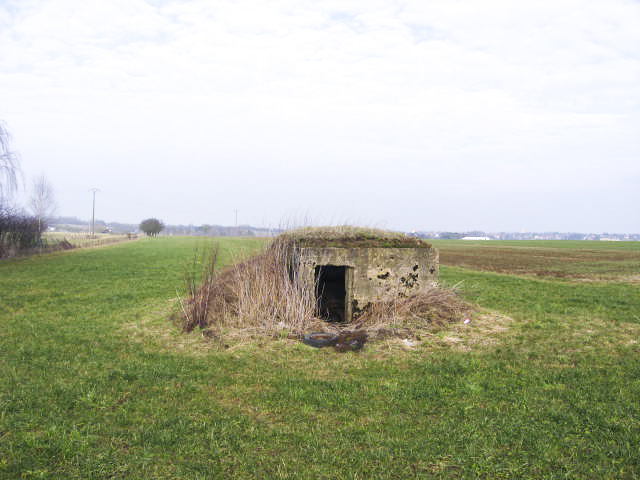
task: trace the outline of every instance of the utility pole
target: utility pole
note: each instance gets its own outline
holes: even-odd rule
[[[237,228],[238,224],[238,210],[236,209],[234,210],[235,214],[235,225]]]
[[[91,238],[95,237],[95,193],[101,190],[97,188],[92,188],[88,191],[93,193],[93,204],[92,213],[91,234]]]

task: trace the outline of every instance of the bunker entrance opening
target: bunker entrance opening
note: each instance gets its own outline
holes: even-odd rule
[[[330,322],[344,322],[346,318],[347,295],[348,267],[344,266],[324,265],[315,267],[316,302],[319,316]]]

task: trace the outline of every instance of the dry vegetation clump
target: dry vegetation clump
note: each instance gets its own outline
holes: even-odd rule
[[[185,301],[181,301],[183,316],[183,329],[188,332],[198,326],[219,337],[232,331],[241,336],[294,334],[306,331],[319,321],[315,317],[315,302],[313,285],[306,285],[302,279],[290,276],[290,252],[283,243],[274,242],[260,254],[217,273],[212,266],[215,262],[209,262],[200,288],[194,290],[190,278],[187,287],[189,296]]]
[[[185,270],[184,279],[186,290],[188,296],[185,302],[179,295],[178,297],[183,315],[183,329],[186,331],[191,331],[197,326],[203,329],[207,327],[209,310],[209,303],[214,296],[213,291],[216,284],[216,266],[218,259],[219,248],[216,244],[210,252],[206,252],[199,258],[197,251],[194,255],[192,267]],[[201,279],[197,278],[199,263],[201,266]]]
[[[449,289],[437,286],[408,297],[398,295],[390,300],[371,303],[353,323],[353,328],[363,329],[367,331],[371,338],[383,338],[391,336],[397,336],[408,337],[413,336],[424,330],[436,330],[470,315],[474,307],[460,298],[454,288]]]
[[[280,235],[259,254],[218,272],[215,268],[217,260],[217,250],[200,262],[203,267],[199,287],[193,274],[185,276],[188,298],[180,301],[182,312],[181,324],[184,331],[191,331],[197,327],[203,330],[204,335],[219,339],[232,337],[243,339],[258,337],[301,338],[305,333],[323,331],[336,333],[355,330],[365,330],[371,339],[392,336],[410,336],[424,330],[430,330],[461,319],[472,307],[460,299],[454,290],[435,287],[409,297],[393,296],[393,300],[370,304],[349,324],[332,323],[319,318],[316,302],[315,285],[307,279],[300,277],[294,265],[300,252],[296,248],[307,232],[315,238],[340,237],[334,230],[308,228]],[[350,227],[337,227],[352,239],[361,239],[368,235],[402,240],[400,234]]]

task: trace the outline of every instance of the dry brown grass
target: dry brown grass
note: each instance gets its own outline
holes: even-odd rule
[[[216,266],[218,259],[219,247],[216,243],[210,253],[205,251],[199,259],[198,253],[194,253],[193,263],[191,267],[186,270],[184,276],[186,291],[188,296],[186,301],[183,301],[182,297],[178,296],[178,300],[184,317],[183,329],[188,332],[192,331],[195,327],[206,328],[208,321],[209,305],[212,295],[212,290],[215,284],[216,270]],[[198,264],[202,265],[202,272],[201,285],[198,287]]]
[[[454,288],[432,287],[417,294],[407,297],[396,295],[390,300],[373,303],[364,310],[363,314],[354,321],[354,327],[367,330],[372,337],[379,338],[394,336],[411,337],[422,331],[439,329],[451,323],[462,319],[473,311],[473,307],[459,297]]]
[[[184,302],[183,315],[183,327],[187,332],[198,326],[205,328],[215,337],[219,337],[232,335],[239,338],[295,334],[306,331],[317,322],[315,315],[315,302],[313,285],[307,285],[305,280],[291,275],[289,266],[290,256],[289,251],[283,243],[275,242],[266,248],[262,253],[243,262],[239,262],[216,275],[205,275],[203,285]],[[199,305],[206,305],[206,316],[197,321],[188,313]]]

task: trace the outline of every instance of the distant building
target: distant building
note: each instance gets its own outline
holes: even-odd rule
[[[491,238],[487,236],[464,236],[466,237],[462,237],[461,240],[491,240]]]

